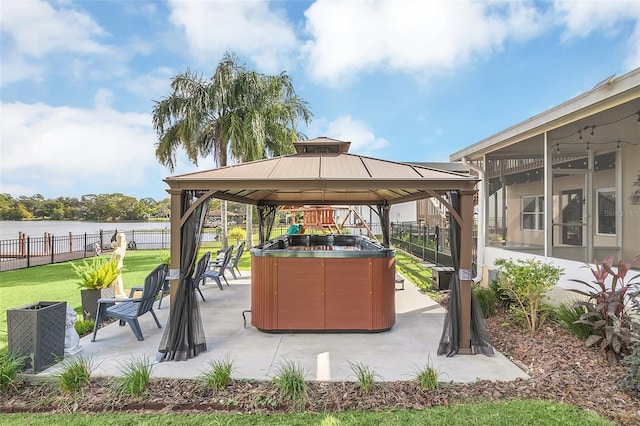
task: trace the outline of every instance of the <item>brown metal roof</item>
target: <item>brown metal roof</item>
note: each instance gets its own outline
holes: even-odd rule
[[[401,163],[350,154],[346,152],[334,153],[315,152],[294,154],[214,169],[169,177],[165,181],[172,190],[217,190],[213,197],[250,204],[290,205],[295,204],[364,204],[371,205],[394,204],[430,197],[434,193],[442,194],[448,190],[474,190],[477,179],[466,174],[432,168],[415,164]],[[319,138],[308,142],[320,144],[323,138]],[[329,140],[334,143],[342,141]]]

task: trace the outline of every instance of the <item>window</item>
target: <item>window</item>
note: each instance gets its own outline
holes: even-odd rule
[[[522,215],[521,226],[523,230],[544,230],[544,196],[524,196],[522,199]]]
[[[597,192],[596,202],[597,216],[597,233],[604,235],[616,235],[616,207],[615,188],[608,188],[606,189],[598,189]]]

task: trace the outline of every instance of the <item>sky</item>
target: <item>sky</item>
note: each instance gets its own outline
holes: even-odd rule
[[[167,197],[165,177],[217,167],[211,158],[201,159],[195,167],[181,152],[174,172],[159,164],[155,156],[156,135],[151,118],[154,104],[170,94],[171,78],[189,69],[209,78],[225,52],[235,53],[250,69],[267,74],[286,73],[292,77],[296,93],[308,103],[314,119],[298,129],[309,138],[323,136],[351,142],[350,153],[395,161],[449,161],[449,154],[488,137],[585,92],[604,79],[640,67],[640,0],[520,1],[319,0],[315,1],[209,0],[192,1],[92,0],[0,0],[0,192],[14,197],[39,195],[50,198],[117,193],[160,201]]]

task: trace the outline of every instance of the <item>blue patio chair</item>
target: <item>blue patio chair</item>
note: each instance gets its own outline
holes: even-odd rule
[[[156,267],[145,279],[143,287],[133,287],[130,291],[130,295],[129,299],[102,298],[98,300],[97,314],[93,334],[91,341],[94,342],[100,323],[108,318],[113,318],[120,321],[120,326],[124,326],[126,322],[131,328],[134,334],[139,341],[144,340],[138,318],[148,312],[152,314],[158,328],[162,328],[153,309],[153,305],[158,295],[161,291],[168,273],[168,266],[163,263]],[[142,292],[140,297],[134,297],[135,292]]]

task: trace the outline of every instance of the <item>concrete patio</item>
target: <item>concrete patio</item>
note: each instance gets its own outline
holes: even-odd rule
[[[243,276],[237,279],[229,279],[230,286],[221,291],[210,281],[202,289],[206,301],[199,300],[208,350],[189,361],[154,363],[152,376],[159,378],[196,378],[210,369],[210,362],[228,357],[234,360],[233,378],[241,379],[271,380],[283,361],[295,361],[305,369],[307,380],[330,381],[352,381],[357,380],[348,363],[358,363],[368,366],[379,376],[380,381],[412,380],[420,369],[430,364],[440,372],[440,381],[467,382],[486,380],[508,381],[529,376],[500,353],[490,356],[480,355],[445,357],[436,355],[444,318],[444,309],[428,297],[418,291],[413,284],[405,280],[404,290],[396,290],[396,325],[387,332],[370,334],[350,333],[296,333],[268,334],[251,327],[249,312],[245,329],[241,312],[251,308],[249,272],[243,272]],[[91,359],[95,365],[94,376],[119,376],[123,366],[133,359],[144,357],[154,361],[164,329],[157,328],[151,315],[147,313],[140,321],[145,340],[139,343],[128,326],[120,327],[116,322],[100,329],[95,343],[90,341],[90,335],[81,339],[82,351],[76,355]],[[167,323],[169,300],[165,296],[162,309],[155,309],[161,324]],[[64,363],[60,363],[35,376],[46,377],[56,373]]]

